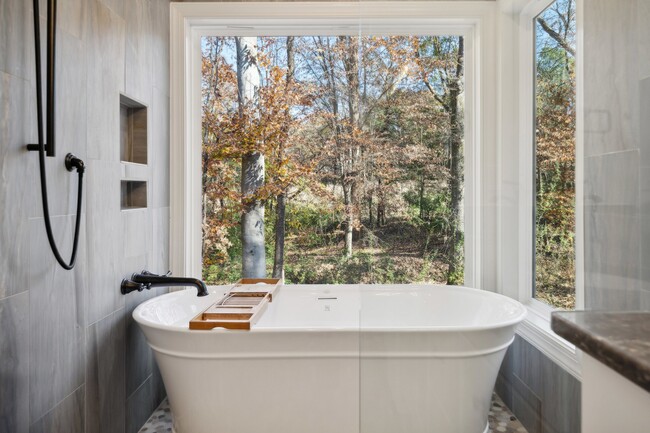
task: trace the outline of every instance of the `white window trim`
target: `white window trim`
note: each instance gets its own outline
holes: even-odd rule
[[[424,34],[459,34],[466,36],[465,53],[466,143],[465,172],[474,174],[465,181],[465,276],[467,285],[480,288],[486,276],[481,273],[481,164],[483,151],[494,151],[496,122],[486,120],[494,110],[496,94],[491,83],[495,79],[493,60],[496,56],[494,33],[495,4],[491,2],[419,1],[399,2],[369,2],[215,3],[171,3],[171,54],[170,243],[170,268],[177,275],[201,276],[201,199],[200,49],[200,37],[207,34],[234,35],[259,34],[261,28],[268,35],[286,35],[289,28],[292,34],[314,34],[315,29],[320,33],[380,34],[393,33],[397,27]],[[339,26],[334,32],[331,28],[332,24]]]
[[[534,188],[533,179],[534,99],[535,95],[534,80],[534,32],[533,19],[549,6],[555,0],[532,0],[523,8],[519,18],[519,141],[520,158],[519,235],[519,299],[528,309],[529,314],[517,331],[520,335],[579,380],[581,379],[580,353],[574,346],[553,332],[550,327],[551,312],[556,311],[548,305],[535,299],[532,292],[534,251],[533,238],[533,218]],[[576,309],[584,309],[584,253],[583,190],[583,152],[582,95],[582,61],[580,55],[582,51],[582,16],[583,0],[577,0],[577,36],[576,77],[577,88],[576,103],[576,208],[575,212],[576,222],[575,248],[576,252]]]

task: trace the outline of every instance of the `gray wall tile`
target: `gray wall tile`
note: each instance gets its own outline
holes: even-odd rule
[[[86,14],[87,2],[86,0],[58,0],[57,27],[64,30],[71,35],[80,39],[84,36]]]
[[[154,89],[151,110],[154,124],[160,125],[152,131],[151,135],[150,152],[149,156],[154,168],[151,172],[151,192],[152,202],[154,207],[169,207],[170,193],[170,181],[168,168],[170,164],[168,145],[170,141],[169,116],[169,98],[164,92]]]
[[[124,244],[123,257],[135,257],[145,255],[151,250],[151,245],[152,227],[150,224],[150,211],[147,209],[134,209],[121,212],[122,225]]]
[[[505,357],[497,381],[496,391],[521,421],[530,433],[540,432],[549,433],[579,433],[581,423],[580,398],[581,386],[580,382],[544,355],[537,349],[518,335]]]
[[[153,241],[151,266],[155,271],[153,272],[163,273],[169,270],[169,207],[159,208],[153,210]]]
[[[126,2],[126,69],[126,95],[148,106],[151,104],[152,90],[151,84],[153,71],[152,66],[153,57],[152,44],[154,37],[152,29],[152,5],[150,0],[134,0]]]
[[[505,404],[507,406],[512,409],[513,403],[513,386],[514,374],[513,370],[514,354],[511,346],[507,351],[502,362],[495,386],[495,391],[500,397]]]
[[[30,429],[30,433],[84,433],[84,387],[81,386],[64,399],[51,410],[41,418],[31,425]]]
[[[588,289],[585,294],[585,303],[588,309],[612,309],[621,310],[638,308],[626,298],[626,292],[638,289],[640,273],[640,222],[637,207],[621,206],[585,206],[585,241],[588,246],[585,250],[585,285]]]
[[[114,12],[119,16],[123,18],[124,17],[125,9],[125,0],[100,0],[100,2],[106,6]]]
[[[29,426],[29,293],[22,293],[0,301],[0,355],[0,405],[0,433],[27,433]]]
[[[0,71],[10,74],[16,77],[25,79],[33,74],[33,33],[32,2],[21,0],[0,0],[0,10],[3,12],[0,15]]]
[[[650,29],[647,25],[650,20],[650,3],[646,1],[638,1],[637,19],[637,23],[636,27],[639,33],[638,43],[639,65],[639,77],[644,78],[650,77]],[[643,117],[640,119],[648,119]]]
[[[119,290],[119,285],[123,276],[122,272],[124,247],[120,206],[120,192],[117,187],[105,191],[105,185],[120,185],[120,162],[93,160],[87,160],[88,169],[86,177],[87,189],[87,206],[88,212],[86,216],[88,247],[88,267],[93,270],[88,276],[88,286],[87,307],[88,323],[92,323],[123,307],[125,303],[124,299]]]
[[[31,202],[29,198],[37,185],[32,175],[25,168],[28,157],[37,155],[27,155],[23,145],[36,140],[32,121],[35,115],[33,99],[35,94],[24,79],[0,71],[0,113],[13,113],[13,115],[0,115],[0,165],[1,169],[0,180],[0,299],[27,290],[29,251],[27,220],[25,212]]]
[[[30,223],[30,275],[29,279],[30,295],[30,414],[32,422],[40,418],[66,396],[84,383],[85,338],[83,299],[85,291],[85,235],[81,234],[77,266],[71,271],[66,271],[56,264],[53,256],[49,249],[42,219],[32,219]],[[52,218],[54,236],[59,242],[61,251],[65,257],[69,254],[74,225],[74,216]]]
[[[126,32],[126,21],[99,1],[88,1],[88,28],[86,45],[87,59],[86,63],[88,110],[87,148],[89,158],[110,161],[119,161],[120,156],[119,135],[119,93],[124,91]]]
[[[154,397],[151,378],[148,378],[144,383],[127,398],[126,405],[126,433],[137,433],[142,425],[146,422],[149,416],[155,408]]]
[[[589,7],[584,7],[584,41],[583,54],[585,75],[584,103],[586,118],[586,129],[584,149],[586,157],[605,153],[638,148],[638,134],[639,116],[638,65],[639,59],[637,48],[639,34],[637,28],[637,7],[638,1],[614,2],[610,0],[590,0]],[[601,119],[605,116],[608,120],[606,125],[592,119]]]
[[[151,4],[152,8],[153,32],[151,42],[153,59],[159,64],[169,64],[170,58],[170,49],[169,45],[170,31],[170,7],[169,3],[165,1],[153,0]],[[153,88],[169,96],[169,68],[154,68],[153,75]]]
[[[630,149],[632,150],[614,152],[585,158],[584,164],[585,168],[584,196],[585,206],[637,206],[639,202],[639,165],[640,154],[639,149]],[[626,174],[623,176],[615,176],[611,174]]]
[[[126,349],[125,338],[126,317],[123,310],[121,310],[88,327],[87,336],[86,391],[86,433],[117,433],[124,432],[126,419],[125,399],[126,401],[125,383]]]
[[[152,298],[156,293],[152,290],[140,292],[133,292],[127,295],[126,320],[126,391],[127,395],[131,395],[152,373],[153,354],[147,343],[144,335],[139,326],[132,317],[132,313],[136,306],[148,299]]]
[[[521,422],[526,428],[528,433],[542,433],[543,429],[543,407],[542,400],[518,377],[514,375],[511,382],[512,404],[511,409],[517,416]]]
[[[129,396],[152,374],[153,353],[147,343],[142,331],[133,318],[132,314],[136,307],[143,302],[157,295],[156,290],[146,290],[141,292],[133,292],[125,296],[126,307],[125,311],[126,317],[126,395]],[[143,255],[130,257],[124,259],[124,268],[132,272],[139,271],[143,269],[153,269],[150,265],[149,256],[146,254]]]

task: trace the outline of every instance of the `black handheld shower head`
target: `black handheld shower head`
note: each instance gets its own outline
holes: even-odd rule
[[[69,262],[64,261],[59,251],[52,231],[47,190],[45,159],[46,154],[51,157],[55,156],[55,74],[56,20],[57,0],[47,0],[47,121],[47,131],[45,132],[42,112],[43,106],[41,83],[41,50],[39,0],[33,0],[35,54],[37,127],[38,127],[38,144],[27,144],[28,151],[38,151],[42,202],[45,228],[49,244],[57,262],[66,270],[70,270],[75,266],[79,238],[82,209],[83,176],[85,171],[85,165],[83,161],[70,153],[65,157],[65,165],[69,172],[77,169],[78,179],[77,208],[72,251]]]

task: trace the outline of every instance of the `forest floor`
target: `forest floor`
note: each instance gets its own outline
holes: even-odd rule
[[[434,245],[428,245],[425,253],[426,236],[421,229],[403,221],[396,220],[388,223],[384,226],[370,231],[366,230],[353,241],[353,257],[345,257],[343,240],[317,245],[308,245],[304,240],[295,236],[287,238],[286,250],[285,277],[287,283],[301,284],[401,283],[414,283],[421,282],[445,284],[448,266],[441,255],[429,252],[436,249]]]
[[[427,240],[426,230],[403,219],[396,218],[388,221],[384,226],[370,230],[364,229],[355,233],[352,257],[345,257],[343,235],[341,230],[328,230],[311,227],[301,230],[294,230],[286,236],[285,251],[285,284],[406,284],[417,283],[446,284],[448,268],[444,250],[445,240],[433,236]],[[566,269],[563,263],[539,263],[538,269],[543,271],[538,276],[536,297],[540,300],[561,309],[572,310],[575,305],[575,295],[571,285],[565,283],[571,280],[571,269]],[[231,260],[211,267],[204,272],[204,278],[208,284],[228,284],[238,280],[241,276],[240,249],[231,256]],[[273,265],[273,244],[267,246],[267,275],[271,276]],[[234,234],[232,240],[236,239],[239,234]]]

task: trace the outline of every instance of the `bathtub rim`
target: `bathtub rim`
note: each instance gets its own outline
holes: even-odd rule
[[[194,335],[207,334],[229,334],[242,333],[246,334],[283,333],[372,333],[418,333],[433,332],[442,333],[487,331],[516,325],[524,320],[527,315],[527,308],[517,300],[498,293],[464,286],[453,286],[430,284],[413,283],[392,285],[376,284],[341,285],[345,286],[358,286],[358,291],[369,290],[378,290],[391,291],[399,288],[412,289],[431,287],[451,288],[491,298],[500,299],[513,305],[520,309],[520,313],[512,318],[494,323],[483,325],[462,325],[410,326],[391,327],[383,326],[361,326],[353,327],[345,326],[315,327],[311,326],[297,327],[282,326],[265,328],[253,328],[249,330],[230,330],[222,328],[214,328],[210,330],[189,330],[189,318],[187,328],[174,325],[166,325],[149,320],[141,315],[142,311],[152,304],[159,302],[161,298],[169,298],[192,296],[196,296],[191,288],[171,292],[151,298],[138,305],[132,313],[132,317],[139,325],[174,333],[186,333]],[[337,285],[321,284],[311,285],[292,285],[282,286],[282,288],[289,289],[305,286],[321,287]],[[224,285],[220,286],[208,286],[209,294],[217,294],[220,288],[226,288],[232,285]],[[362,308],[358,311],[361,315]]]

